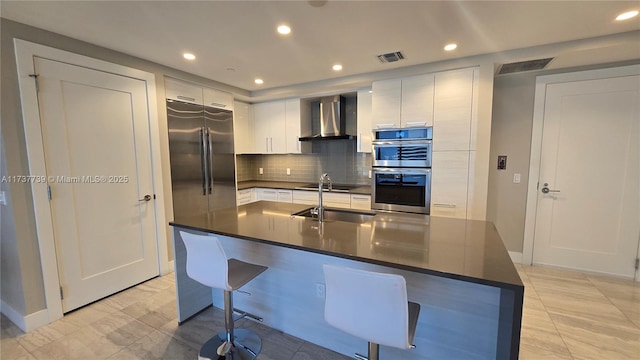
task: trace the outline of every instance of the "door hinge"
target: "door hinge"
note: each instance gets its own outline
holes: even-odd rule
[[[635,261],[635,268],[637,271],[640,267],[640,258],[636,258]]]
[[[64,287],[60,286],[60,298],[63,299],[64,299],[63,288]]]
[[[52,194],[50,185],[47,185],[47,192],[48,200],[51,201],[52,199]]]
[[[29,78],[30,77],[34,78],[36,90],[36,92],[39,92],[39,82],[38,80],[39,74],[29,74]]]

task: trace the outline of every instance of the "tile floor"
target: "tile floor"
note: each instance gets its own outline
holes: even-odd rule
[[[0,360],[25,360],[42,359],[51,360],[98,359],[124,360],[135,359],[196,359],[199,346],[224,325],[222,311],[211,308],[181,326],[177,326],[174,276],[170,274],[144,283],[71,313],[60,320],[27,334],[23,333],[5,317],[1,317],[0,348]],[[518,270],[525,285],[525,293],[520,359],[596,359],[601,360],[640,359],[640,283],[564,270],[517,265]],[[349,358],[248,320],[241,320],[237,326],[252,328],[260,334],[263,340],[263,349],[258,360],[340,360]]]

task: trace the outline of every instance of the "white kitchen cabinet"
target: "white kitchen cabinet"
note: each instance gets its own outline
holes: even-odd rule
[[[422,127],[433,125],[434,94],[434,74],[425,74],[402,79],[401,123],[401,127]]]
[[[401,79],[392,79],[390,80],[374,81],[372,84],[372,115],[372,122],[373,128],[400,128],[401,92]]]
[[[278,189],[277,192],[277,201],[281,202],[292,203],[293,200],[292,195],[292,190],[288,190]]]
[[[247,189],[237,190],[237,205],[242,205],[250,203],[256,201],[255,190],[254,188],[251,188]]]
[[[434,114],[433,123],[433,151],[470,150],[473,107],[472,107],[474,84],[474,68],[443,72],[435,74]]]
[[[298,139],[301,133],[301,103],[300,99],[291,99],[285,101],[285,119],[286,149],[285,148],[286,153],[301,153],[302,151],[301,143]]]
[[[431,204],[430,207],[430,215],[465,219],[467,210],[467,195],[469,180],[469,165],[470,151],[433,151],[432,156]]]
[[[274,201],[292,203],[292,190],[281,189],[265,188],[256,188],[255,191],[256,197],[256,201],[264,200],[269,201]]]
[[[433,125],[434,85],[434,74],[425,74],[404,78],[379,81],[374,81],[372,85],[373,94],[372,99],[372,112],[373,110],[372,122],[373,128],[390,128],[423,127]]]
[[[350,197],[351,205],[351,209],[366,210],[371,210],[371,195],[351,194]]]
[[[201,105],[203,104],[203,88],[199,86],[180,81],[172,78],[165,77],[165,86],[166,98],[174,100]]]
[[[327,207],[342,208],[351,208],[351,196],[347,193],[343,193],[323,192],[323,205]],[[300,204],[304,204],[312,206],[317,206],[319,198],[318,196],[318,192],[314,191],[293,190],[293,203]]]
[[[318,204],[318,192],[299,190],[294,190],[292,196],[293,203],[298,204],[303,204],[317,206]]]
[[[247,154],[256,152],[253,131],[253,107],[249,104],[237,101],[234,104],[234,110],[233,114],[234,120],[234,146],[236,154]]]
[[[273,102],[262,103],[254,105],[254,131],[255,149],[257,153],[268,154],[281,154],[286,153],[286,110],[284,101],[275,101]]]
[[[357,96],[357,152],[368,153],[372,152],[371,142],[372,140],[372,94],[369,89],[368,89],[358,91]]]
[[[234,99],[232,94],[227,92],[222,91],[210,88],[203,88],[203,103],[205,106],[224,109],[229,110],[234,110]]]
[[[266,200],[267,201],[278,201],[278,193],[276,189],[266,188],[257,188],[255,189],[256,195],[256,201]]]

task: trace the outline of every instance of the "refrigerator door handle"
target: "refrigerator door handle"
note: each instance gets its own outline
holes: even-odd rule
[[[202,187],[203,195],[207,195],[207,191],[206,187],[208,182],[207,157],[207,147],[205,139],[205,127],[203,126],[200,130],[201,144],[200,149],[201,147],[201,169]]]
[[[213,151],[212,138],[211,131],[209,127],[207,127],[208,148],[209,156],[209,170],[208,189],[208,193],[212,195],[213,183],[213,160],[214,155]]]

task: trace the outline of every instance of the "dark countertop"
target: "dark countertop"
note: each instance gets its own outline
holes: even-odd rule
[[[311,182],[296,182],[274,181],[268,181],[251,180],[247,181],[239,181],[237,185],[238,190],[240,190],[259,187],[264,188],[273,188],[278,189],[295,190],[310,191],[312,190],[298,189],[298,188],[305,185],[309,184]],[[371,195],[371,186],[367,185],[353,185],[357,187],[346,192],[343,191],[335,193],[345,193],[367,195]]]
[[[362,224],[329,220],[320,225],[317,221],[300,217],[293,217],[289,214],[306,209],[307,205],[260,201],[236,207],[218,210],[202,215],[175,219],[170,225],[308,251],[443,277],[514,290],[522,293],[524,286],[494,225],[490,222],[436,217],[415,214],[379,213],[371,220]]]

